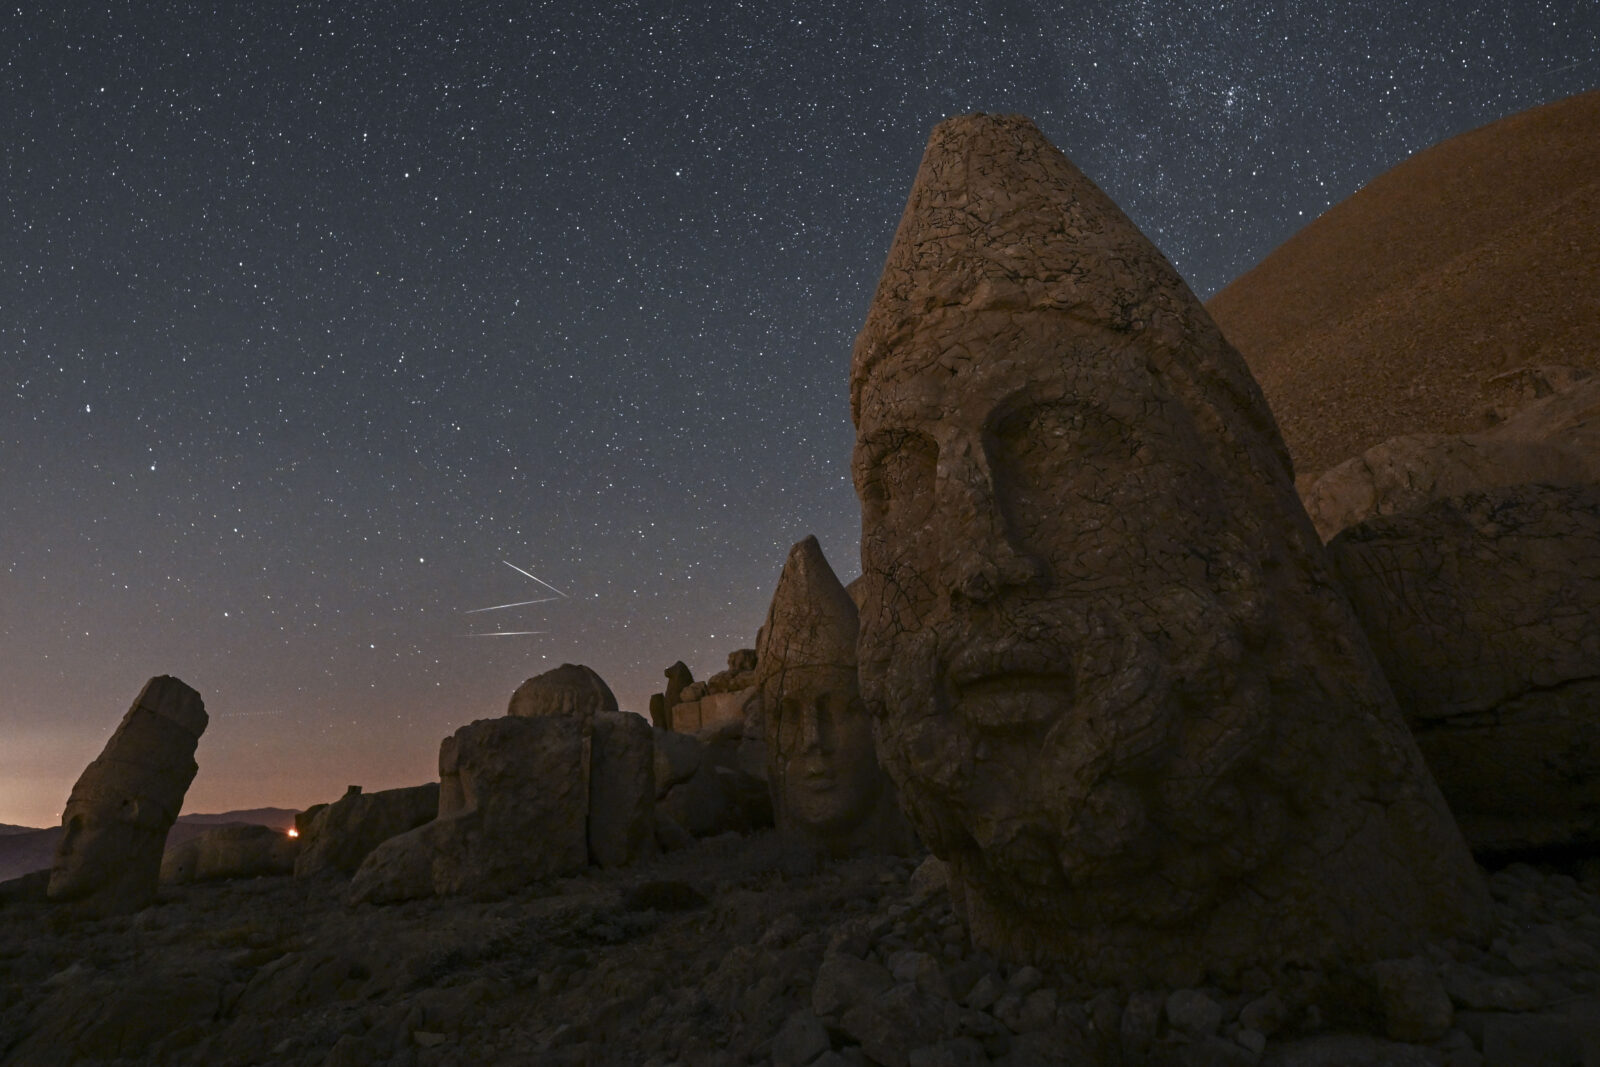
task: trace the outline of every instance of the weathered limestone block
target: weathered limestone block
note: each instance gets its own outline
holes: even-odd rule
[[[757,676],[766,725],[764,749],[777,826],[785,833],[836,855],[868,851],[899,853],[912,849],[917,842],[896,801],[895,790],[877,761],[870,716],[860,695],[856,669],[857,609],[826,560],[814,535],[791,547],[763,627]]]
[[[368,856],[352,881],[348,897],[354,902],[383,903],[432,895],[502,893],[543,878],[576,873],[587,865],[588,761],[592,720],[565,713],[481,720],[460,728],[451,739],[463,808],[383,843]]]
[[[619,867],[636,862],[655,853],[655,747],[650,723],[634,713],[618,711],[597,711],[594,718],[588,816],[588,841],[590,861],[602,867]]]
[[[720,732],[732,725],[742,729],[749,707],[758,694],[753,686],[733,691],[709,694],[697,702],[699,711],[697,733],[703,734]]]
[[[97,758],[87,766],[73,788],[63,814],[63,834],[56,852],[47,891],[50,899],[79,902],[85,910],[106,914],[139,910],[155,899],[166,836],[181,810],[183,799],[198,767],[193,756],[208,719],[200,694],[175,677],[159,676],[149,680]]]
[[[675,705],[670,712],[670,720],[674,730],[708,739],[713,736],[742,731],[750,715],[754,712],[758,691],[754,685],[741,689],[723,692],[706,692],[692,700],[685,700]]]
[[[294,864],[294,875],[303,878],[331,871],[344,876],[353,875],[369,853],[383,842],[432,820],[440,809],[441,791],[438,783],[363,793],[355,786],[340,800],[323,806],[300,828],[299,854]]]
[[[162,884],[182,884],[200,881],[292,874],[301,842],[282,831],[263,825],[222,825],[165,850],[159,878]]]
[[[1295,493],[1284,445],[1254,379],[1174,270],[1114,205],[1024,118],[965,115],[934,130],[853,357],[854,475],[863,510],[859,675],[883,761],[921,838],[952,867],[952,895],[963,900],[973,940],[1003,956],[1059,960],[1086,980],[1191,987],[1208,973],[1226,985],[1252,966],[1329,965],[1407,955],[1431,938],[1482,936],[1489,902],[1478,871],[1406,727]]]
[[[537,717],[556,716],[572,718],[579,726],[582,735],[581,780],[579,784],[583,794],[587,796],[590,786],[592,733],[595,714],[602,711],[618,711],[618,704],[612,691],[598,673],[585,665],[564,664],[527,680],[514,692],[506,714],[511,717]],[[470,806],[473,799],[469,796],[465,800]]]
[[[1342,532],[1328,544],[1329,556],[1446,798],[1473,848],[1490,853],[1538,847],[1600,844],[1600,486],[1522,485],[1465,493],[1404,515],[1369,519]]]
[[[1390,439],[1324,473],[1303,496],[1305,509],[1325,542],[1344,529],[1370,517],[1405,513],[1422,508],[1432,501],[1474,490],[1530,483],[1578,485],[1600,481],[1600,455],[1591,457],[1555,443],[1481,435],[1418,434]]]

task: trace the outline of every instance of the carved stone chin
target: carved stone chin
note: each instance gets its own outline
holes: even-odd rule
[[[962,884],[975,941],[1009,955],[1064,960],[1089,979],[1183,982],[1255,967],[1403,954],[1430,937],[1477,935],[1487,914],[1484,889],[1300,508],[1281,441],[1253,379],[1174,271],[1133,225],[1024,118],[964,115],[935,129],[854,355],[851,392],[858,437],[852,466],[863,513],[859,659],[862,696],[877,722],[878,754],[917,830]]]

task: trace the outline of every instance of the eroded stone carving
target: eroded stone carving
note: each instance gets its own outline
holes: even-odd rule
[[[1488,906],[1479,874],[1406,729],[1296,497],[1281,437],[1250,373],[1167,262],[1107,198],[1021,117],[960,116],[934,130],[853,358],[854,476],[863,508],[860,673],[863,696],[877,718],[878,753],[919,833],[950,866],[975,942],[1010,956],[1060,959],[1091,980],[1185,984],[1208,972],[1224,981],[1250,967],[1405,955],[1427,938],[1480,934]]]
[[[877,762],[870,715],[860,697],[856,669],[857,609],[826,560],[814,535],[796,544],[789,552],[763,629],[757,676],[765,718],[769,781],[778,827],[838,855],[865,850],[899,852],[913,846],[915,840],[899,809],[893,787]]]
[[[63,835],[57,849],[47,889],[51,899],[81,901],[84,908],[106,914],[141,909],[156,897],[166,835],[181,811],[183,798],[198,769],[193,754],[209,720],[200,694],[175,677],[159,676],[149,680],[97,758],[87,766],[73,788],[63,814]]]

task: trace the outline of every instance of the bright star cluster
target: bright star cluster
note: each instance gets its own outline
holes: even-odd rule
[[[1600,9],[1591,0],[1212,2],[756,2],[211,4],[155,0],[141,4],[12,6],[0,18],[0,822],[46,825],[148,675],[172,672],[201,690],[211,714],[189,810],[312,802],[432,778],[438,739],[472,719],[499,714],[520,680],[565,661],[589,663],[639,712],[677,658],[704,678],[753,641],[788,546],[813,532],[845,581],[858,571],[846,388],[849,354],[930,127],[949,114],[978,110],[1027,113],[1143,227],[1205,297],[1328,207],[1415,150],[1507,114],[1600,85]],[[482,616],[467,611],[546,595],[507,562],[568,594]]]

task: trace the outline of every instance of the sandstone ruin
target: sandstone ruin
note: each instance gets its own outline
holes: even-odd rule
[[[1251,374],[1168,263],[1108,199],[1024,118],[976,115],[951,119],[934,130],[853,357],[854,477],[863,508],[860,672],[863,695],[878,720],[879,752],[923,841],[948,862],[975,941],[1006,956],[1056,959],[1093,981],[1187,984],[1208,973],[1225,982],[1254,967],[1340,963],[1404,954],[1435,938],[1481,936],[1488,908],[1482,882],[1299,505],[1281,438]]]
[[[193,754],[209,720],[200,694],[175,677],[159,676],[148,681],[98,757],[87,766],[73,788],[63,814],[63,833],[49,878],[48,893],[53,900],[79,902],[84,909],[104,914],[139,910],[156,896],[166,835],[180,812],[185,794],[198,769]]]

